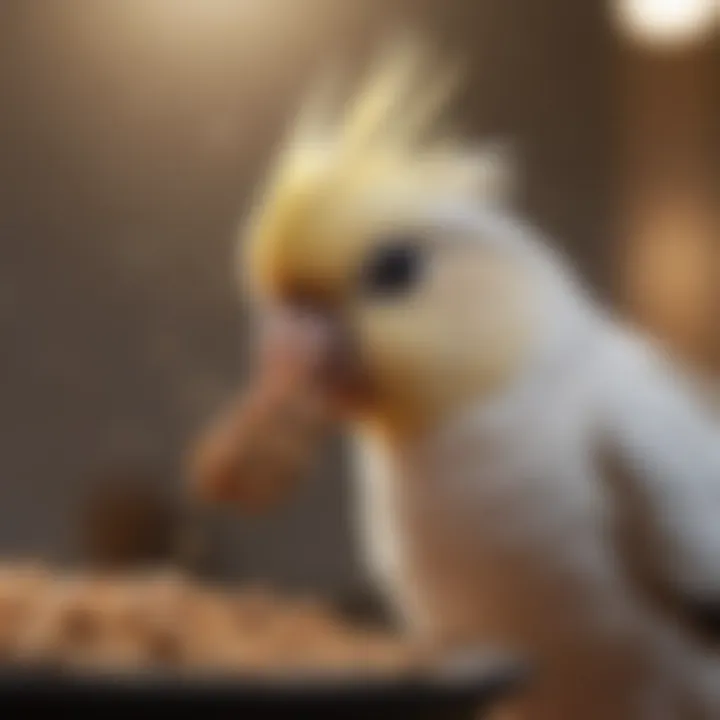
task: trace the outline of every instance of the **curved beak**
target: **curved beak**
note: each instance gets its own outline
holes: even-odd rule
[[[351,398],[355,399],[366,390],[367,384],[363,375],[359,348],[349,323],[341,314],[335,314],[307,306],[283,306],[270,309],[263,318],[257,350],[258,369],[262,372],[272,368],[280,368],[282,373],[297,379],[302,377],[307,387],[323,395],[331,401],[340,401],[343,405]]]

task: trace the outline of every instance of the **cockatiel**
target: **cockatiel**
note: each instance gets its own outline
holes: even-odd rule
[[[611,319],[537,230],[515,217],[507,196],[506,169],[497,153],[471,147],[440,132],[453,74],[439,73],[414,46],[396,45],[380,62],[361,91],[334,116],[317,104],[301,115],[241,242],[243,279],[260,319],[283,313],[289,328],[297,316],[318,347],[317,375],[324,394],[342,410],[354,437],[358,439],[363,540],[370,568],[399,608],[411,631],[439,641],[485,644],[514,649],[535,661],[536,682],[516,710],[523,720],[667,720],[720,718],[720,662],[712,643],[720,626],[720,430],[710,405],[655,346]]]

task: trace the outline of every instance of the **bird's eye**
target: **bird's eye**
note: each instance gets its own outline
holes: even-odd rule
[[[410,290],[415,285],[419,278],[422,270],[422,251],[418,243],[410,241],[398,241],[381,246],[373,251],[363,267],[361,282],[363,291],[368,294],[375,296],[394,296],[402,294]]]

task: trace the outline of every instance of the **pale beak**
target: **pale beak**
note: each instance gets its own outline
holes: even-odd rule
[[[360,353],[348,324],[341,316],[310,307],[292,307],[287,306],[272,309],[266,316],[260,334],[257,359],[259,368],[274,367],[280,369],[282,375],[297,379],[302,376],[309,385],[332,400],[346,401],[350,396],[355,397],[365,385],[361,371]]]

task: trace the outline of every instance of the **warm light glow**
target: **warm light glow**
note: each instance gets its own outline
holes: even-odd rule
[[[660,45],[685,45],[705,38],[717,23],[719,12],[720,0],[615,0],[619,20],[625,31],[638,40]]]
[[[253,3],[234,0],[148,0],[143,4],[147,7],[154,5],[156,10],[163,12],[166,22],[180,21],[201,22],[227,20],[235,13],[236,17],[238,12],[246,13],[253,8]]]
[[[250,19],[254,19],[261,4],[244,0],[146,0],[140,3],[136,0],[126,11],[135,15],[138,22],[151,24],[156,32],[161,29],[167,32],[179,32],[191,35],[216,31],[221,26],[231,24],[237,26],[244,23]]]
[[[637,319],[661,339],[690,357],[701,358],[705,356],[713,335],[714,319],[713,315],[715,284],[712,269],[714,216],[694,197],[683,199],[681,192],[665,196],[658,195],[645,207],[638,207],[632,223],[632,244],[625,259],[630,303]]]

